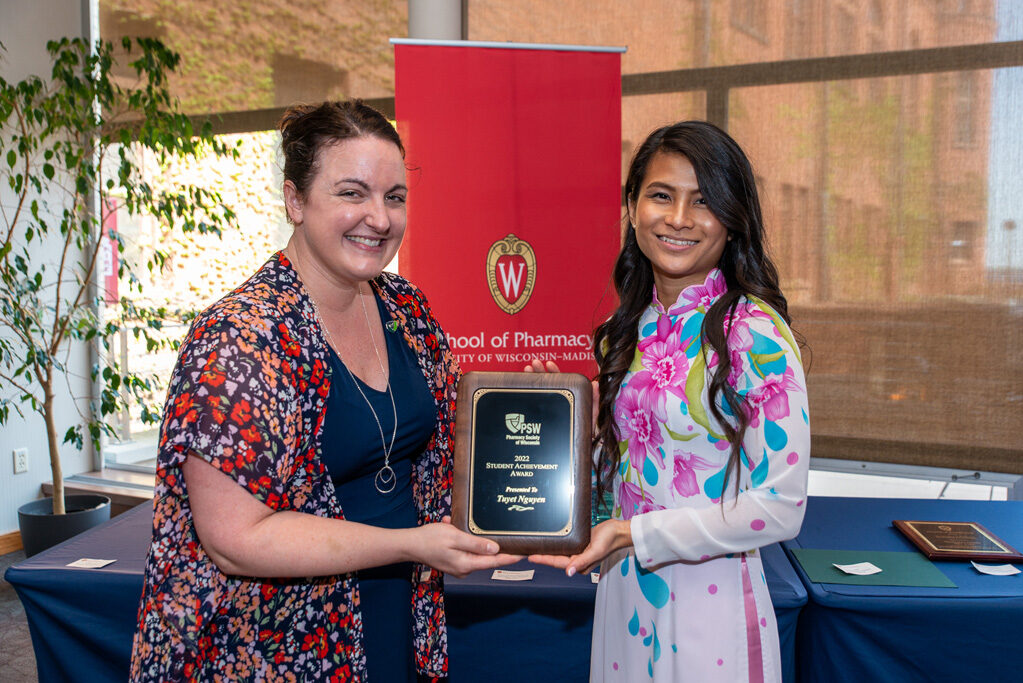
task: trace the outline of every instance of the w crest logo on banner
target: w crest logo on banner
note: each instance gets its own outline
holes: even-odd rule
[[[513,233],[508,236],[491,244],[487,259],[487,279],[491,294],[496,304],[508,314],[515,314],[523,309],[531,296],[534,287],[536,274],[536,258],[530,243],[518,239]]]

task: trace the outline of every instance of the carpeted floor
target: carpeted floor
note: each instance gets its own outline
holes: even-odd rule
[[[13,587],[3,579],[3,575],[8,567],[25,559],[24,550],[0,556],[0,681],[7,683],[37,683],[36,664],[28,627],[23,607]]]

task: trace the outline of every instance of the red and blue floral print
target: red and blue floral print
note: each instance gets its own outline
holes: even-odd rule
[[[279,252],[242,285],[201,314],[194,322],[182,346],[170,385],[160,434],[153,534],[132,657],[131,681],[360,681],[366,678],[358,590],[353,574],[295,579],[268,579],[224,575],[205,553],[195,533],[180,465],[190,453],[206,459],[269,507],[343,519],[342,505],[319,455],[319,438],[331,382],[327,348],[313,307],[289,261]],[[403,278],[385,272],[371,283],[392,317],[386,324],[401,331],[415,353],[437,406],[437,429],[414,467],[413,491],[420,524],[438,521],[449,512],[455,399],[459,370],[423,295]],[[418,566],[412,603],[417,670],[427,680],[447,675],[446,636],[440,573]]]

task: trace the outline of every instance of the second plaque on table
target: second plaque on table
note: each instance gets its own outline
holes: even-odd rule
[[[458,392],[454,481],[452,500],[452,522],[465,531],[497,541],[504,552],[520,554],[575,554],[589,543],[590,517],[591,384],[584,376],[570,373],[519,373],[469,372],[462,378]]]

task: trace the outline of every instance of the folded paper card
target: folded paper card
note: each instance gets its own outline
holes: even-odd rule
[[[116,560],[95,559],[89,558],[83,558],[67,564],[68,567],[83,568],[95,569],[104,567],[115,562]]]
[[[494,571],[491,578],[494,580],[509,581],[530,581],[533,579],[535,570],[505,570],[499,569]]]
[[[834,564],[832,565],[846,574],[865,576],[880,573],[884,570],[869,562],[859,562],[861,563],[846,565]]]
[[[975,561],[971,563],[976,570],[981,573],[994,576],[1013,576],[1022,572],[1011,564],[995,565],[989,565],[979,564]]]

